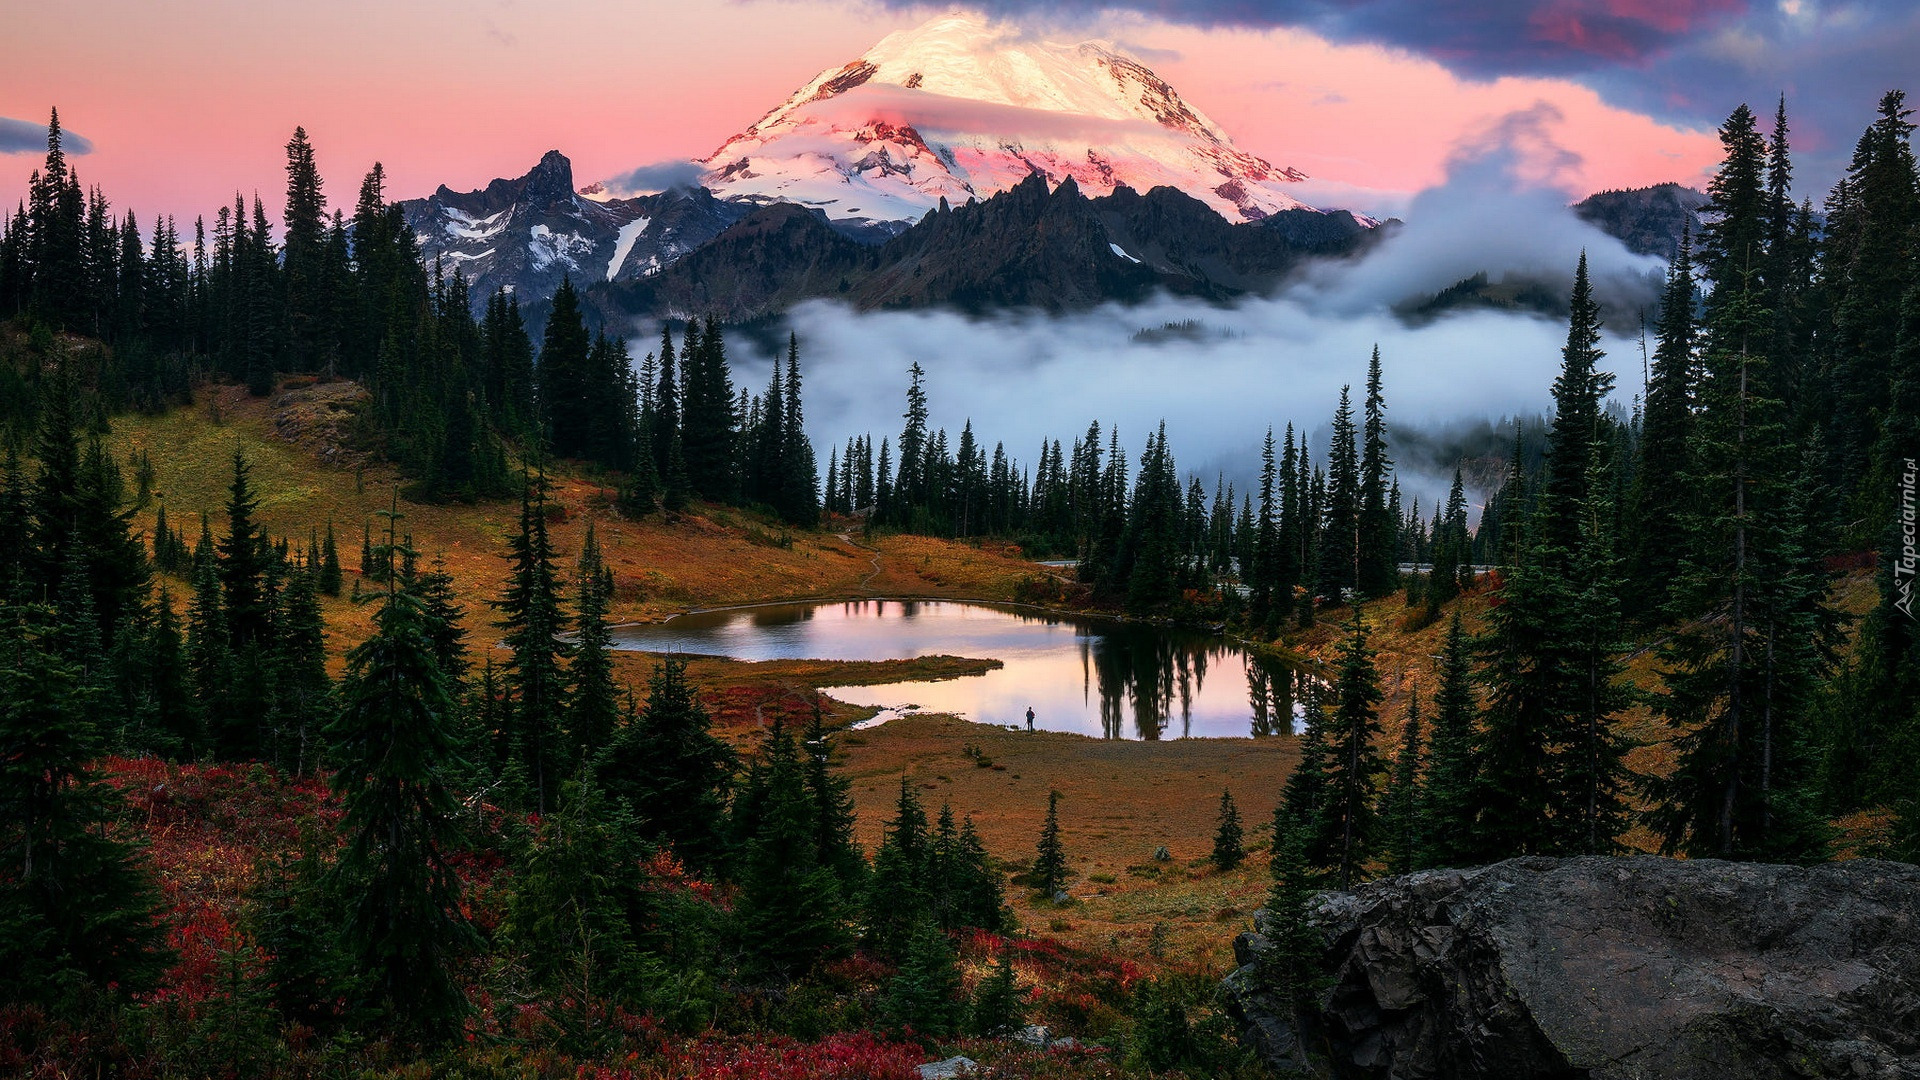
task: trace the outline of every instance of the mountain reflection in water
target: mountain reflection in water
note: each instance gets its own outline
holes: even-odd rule
[[[1023,727],[1026,709],[1033,708],[1037,728],[1117,739],[1265,736],[1291,731],[1298,716],[1298,690],[1304,673],[1248,653],[1236,643],[1213,634],[1108,620],[1072,618],[1024,609],[948,601],[869,600],[765,606],[690,614],[657,625],[624,627],[615,632],[616,647],[649,651],[720,655],[749,660],[790,659],[887,660],[939,654],[1001,660],[1004,667],[978,676],[864,687],[824,687],[836,699],[882,709],[879,720],[914,711],[954,713],[981,722]]]

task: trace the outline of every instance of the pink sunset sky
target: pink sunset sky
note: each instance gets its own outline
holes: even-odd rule
[[[580,184],[653,163],[705,155],[823,69],[850,61],[888,32],[916,24],[941,9],[817,2],[686,3],[501,0],[339,0],[325,5],[274,0],[156,3],[151,0],[71,0],[15,8],[0,47],[0,117],[43,124],[50,105],[94,150],[74,159],[84,182],[101,185],[117,209],[190,218],[256,189],[276,209],[283,186],[284,145],[296,123],[310,132],[333,204],[350,206],[360,177],[376,159],[387,166],[390,199],[423,196],[442,183],[463,190],[524,173],[549,148],[568,154]],[[1109,38],[1144,60],[1249,151],[1313,175],[1321,203],[1394,210],[1406,194],[1440,181],[1450,154],[1482,137],[1506,114],[1549,104],[1541,179],[1572,194],[1672,180],[1698,184],[1719,154],[1712,126],[1737,100],[1694,111],[1632,109],[1604,79],[1454,71],[1423,52],[1279,20],[1220,26],[1105,10],[1038,31],[1056,39]],[[18,136],[0,151],[0,200],[20,199],[39,153]],[[1594,3],[1640,9],[1649,26],[1674,21],[1642,0],[1560,0],[1544,6],[1564,13]],[[1613,87],[1641,61],[1608,56]],[[1857,103],[1863,126],[1873,101]]]

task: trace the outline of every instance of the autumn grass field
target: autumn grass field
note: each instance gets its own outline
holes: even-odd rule
[[[1013,872],[1031,860],[1050,789],[1062,792],[1061,821],[1071,874],[1067,904],[1010,889],[1019,924],[1028,932],[1152,968],[1165,963],[1223,972],[1233,937],[1265,896],[1265,826],[1298,755],[1290,738],[1115,742],[1062,733],[1016,731],[924,714],[844,733],[839,741],[859,813],[859,837],[871,849],[905,779],[933,813],[943,804],[973,818],[990,852]],[[397,497],[403,481],[391,469],[345,451],[325,398],[296,392],[258,400],[235,388],[217,388],[164,417],[120,417],[109,436],[122,462],[143,451],[154,466],[154,496],[135,525],[150,532],[159,505],[191,541],[205,512],[219,532],[236,447],[249,461],[263,527],[299,547],[331,522],[349,581],[355,577],[363,529],[379,527],[379,511],[396,505],[417,549],[451,573],[466,604],[470,644],[483,651],[499,641],[486,601],[497,595],[505,573],[505,539],[517,522],[517,502],[430,506]],[[863,537],[858,525],[795,533],[750,512],[709,506],[669,521],[626,521],[612,510],[613,490],[589,475],[555,475],[553,540],[569,566],[592,522],[616,577],[615,619],[647,622],[692,609],[812,598],[915,596],[1007,601],[1045,571],[1009,548],[904,536]],[[750,662],[695,657],[689,671],[721,734],[744,752],[774,719],[803,723],[819,700],[831,725],[848,729],[871,711],[819,698],[816,688],[962,677],[998,664],[992,657],[921,657],[910,660],[854,663],[816,660]],[[1410,696],[1433,700],[1447,615],[1428,624],[1396,596],[1364,606],[1385,694],[1381,712],[1386,751],[1397,743]],[[1237,799],[1252,854],[1243,868],[1222,875],[1207,862],[1221,790]],[[1643,703],[1623,717],[1636,769],[1656,773],[1671,767],[1670,732]],[[345,597],[325,602],[334,661],[367,632],[366,609]],[[1332,661],[1345,613],[1335,613],[1285,643],[1309,666]],[[1456,602],[1469,632],[1483,629],[1492,589],[1484,582]],[[655,658],[620,652],[615,667],[623,683],[642,694]],[[1840,581],[1836,600],[1855,613],[1871,604],[1871,580],[1857,573]],[[1633,654],[1628,674],[1644,690],[1658,685],[1652,645]],[[1841,823],[1852,833],[1871,833],[1875,820]],[[186,583],[175,581],[175,602],[184,603]]]
[[[118,418],[109,437],[120,461],[143,452],[154,466],[154,498],[136,516],[136,527],[152,533],[155,514],[164,504],[171,528],[184,530],[191,544],[204,512],[220,531],[236,449],[246,456],[263,529],[300,547],[332,523],[344,570],[354,576],[364,530],[382,528],[380,513],[395,505],[403,515],[400,526],[427,562],[441,562],[468,602],[470,640],[478,644],[498,641],[484,602],[498,595],[506,570],[506,537],[517,527],[517,501],[421,506],[399,496],[405,481],[389,466],[366,462],[318,437],[298,391],[255,400],[235,386],[204,390],[193,405],[158,417],[131,415]],[[555,512],[550,535],[569,567],[591,522],[617,580],[613,619],[646,622],[687,610],[774,601],[882,595],[1007,600],[1037,568],[1006,549],[900,535],[863,540],[859,532],[793,532],[750,512],[708,505],[674,521],[627,522],[613,511],[614,488],[575,472],[550,475]],[[366,632],[365,616],[346,598],[327,603],[335,652]]]

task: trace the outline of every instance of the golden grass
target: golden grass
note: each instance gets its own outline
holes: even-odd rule
[[[1051,789],[1061,791],[1060,822],[1073,878],[1068,890],[1076,901],[1063,908],[1010,889],[1017,918],[1031,931],[1128,955],[1146,955],[1155,923],[1168,924],[1163,952],[1220,961],[1235,929],[1221,925],[1257,908],[1266,888],[1264,853],[1233,874],[1221,875],[1195,862],[1210,856],[1220,792],[1232,790],[1251,846],[1262,842],[1259,826],[1269,821],[1298,755],[1291,739],[1198,739],[1149,742],[1096,739],[1070,733],[1014,731],[945,716],[917,714],[841,737],[859,816],[858,837],[870,848],[878,842],[904,775],[933,815],[946,802],[960,815],[971,814],[989,852],[1006,862],[1023,864],[1032,858]],[[1171,857],[1163,863],[1153,856],[1164,845]],[[962,751],[978,747],[979,759]],[[1059,920],[1071,929],[1050,929]]]
[[[477,646],[499,640],[484,604],[498,594],[506,572],[506,538],[517,526],[519,507],[513,500],[466,505],[421,505],[396,496],[405,482],[391,467],[372,463],[363,468],[325,463],[290,424],[284,438],[276,398],[252,399],[241,388],[217,387],[203,391],[193,406],[155,417],[130,415],[115,420],[109,439],[120,460],[144,450],[154,464],[156,500],[136,516],[135,526],[151,534],[155,510],[164,501],[171,525],[194,539],[203,512],[220,534],[236,448],[247,455],[262,528],[304,547],[309,533],[333,523],[343,566],[351,580],[358,567],[363,528],[380,528],[379,512],[397,503],[405,530],[428,562],[441,561],[467,602],[469,634]],[[918,537],[887,537],[869,548],[831,528],[815,532],[791,531],[752,512],[718,506],[699,507],[670,525],[657,516],[635,523],[613,513],[613,488],[575,472],[559,471],[552,478],[552,499],[562,508],[549,533],[566,563],[576,558],[588,524],[593,523],[616,581],[615,620],[650,622],[687,609],[773,601],[885,594],[996,600],[1011,599],[1017,582],[1034,569],[1013,551]],[[366,634],[366,613],[344,599],[325,604],[335,654]]]
[[[1293,740],[1209,739],[1153,743],[1104,741],[1066,733],[1012,731],[942,716],[913,716],[842,736],[863,844],[876,845],[903,776],[916,785],[931,814],[944,802],[973,817],[990,852],[1016,866],[1031,859],[1050,789],[1058,789],[1074,900],[1063,909],[1012,890],[1016,914],[1030,930],[1154,963],[1163,958],[1225,964],[1233,933],[1263,898],[1267,885],[1263,833],[1298,754]],[[729,508],[705,507],[676,523],[623,521],[611,511],[612,490],[570,472],[555,477],[554,496],[565,512],[551,533],[567,561],[575,557],[588,521],[594,522],[617,582],[616,619],[655,620],[686,609],[783,600],[881,595],[1007,600],[1036,569],[1011,548],[900,535],[863,540],[859,531],[791,533],[757,515]],[[251,460],[263,526],[298,543],[332,520],[349,579],[357,567],[362,526],[392,502],[400,479],[388,466],[330,466],[277,431],[274,404],[228,388],[206,392],[191,410],[116,420],[111,437],[122,460],[137,447],[151,455],[171,521],[192,538],[205,511],[219,530],[235,446]],[[689,674],[728,740],[747,750],[774,718],[804,723],[819,687],[969,675],[994,663],[986,658],[922,657],[882,662],[692,660]],[[497,594],[505,572],[505,537],[517,525],[517,502],[427,507],[398,501],[417,548],[443,562],[467,602],[470,639],[478,649],[498,643],[485,602]],[[1384,746],[1396,746],[1410,695],[1433,701],[1446,617],[1418,629],[1398,596],[1364,605],[1382,678]],[[1221,875],[1206,864],[1221,789],[1234,792],[1253,854],[1240,870]],[[1622,729],[1643,743],[1630,760],[1644,772],[1671,768],[1668,731],[1645,706],[1622,716]],[[1308,663],[1326,667],[1336,654],[1345,612],[1331,612],[1284,644]],[[343,599],[326,605],[335,657],[366,632],[365,611]],[[1873,603],[1871,573],[1855,573],[1836,582],[1835,603],[1856,614]],[[615,664],[622,681],[638,690],[658,661],[642,654],[620,653]],[[1627,675],[1642,690],[1658,688],[1657,659],[1648,648],[1631,659]],[[1489,599],[1484,586],[1457,601],[1470,633],[1482,630]],[[826,715],[838,727],[866,717],[872,711],[827,700]],[[1869,840],[1885,827],[1880,816],[1842,822],[1853,840]],[[137,517],[137,527],[152,530],[151,507]]]

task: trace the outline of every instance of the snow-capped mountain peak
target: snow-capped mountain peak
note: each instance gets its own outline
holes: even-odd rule
[[[1232,220],[1257,220],[1277,211],[1303,207],[1285,188],[1304,177],[1237,148],[1217,126],[1144,65],[1107,42],[1057,43],[1038,39],[976,15],[956,12],[890,35],[852,62],[825,71],[703,161],[707,185],[723,197],[758,202],[787,201],[813,206],[840,222],[914,221],[944,198],[955,204],[1004,190],[1037,172],[1056,184],[1070,177],[1092,197],[1126,186],[1142,192],[1166,184],[1201,199]]]
[[[751,211],[749,207],[722,202],[703,189],[679,189],[631,199],[607,198],[603,192],[575,192],[570,161],[558,151],[548,151],[525,176],[495,179],[480,190],[457,192],[443,185],[431,196],[402,204],[423,256],[451,273],[456,267],[470,281],[476,305],[502,285],[531,300],[550,296],[564,277],[583,285],[595,281],[629,280],[652,275],[707,242]]]

